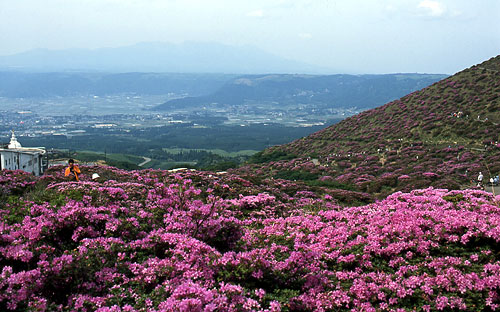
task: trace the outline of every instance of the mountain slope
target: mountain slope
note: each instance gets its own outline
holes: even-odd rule
[[[307,171],[339,182],[350,183],[365,191],[388,193],[400,189],[410,189],[416,186],[424,187],[429,185],[458,188],[471,185],[480,170],[488,177],[497,175],[500,171],[499,125],[500,121],[500,55],[485,62],[458,73],[431,86],[375,109],[364,112],[302,139],[297,140],[289,144],[268,149],[258,156],[255,161],[297,158],[293,160],[283,160],[262,165],[245,167],[239,171],[257,169],[271,176],[273,171]],[[306,157],[315,157],[319,160],[312,164]]]
[[[409,93],[427,86],[446,77],[445,75],[407,74],[389,74],[387,75],[332,75],[322,76],[300,75],[264,75],[244,76],[233,79],[212,94],[206,96],[185,98],[172,100],[156,107],[157,110],[168,110],[173,108],[196,107],[201,107],[215,104],[220,105],[239,105],[268,102],[277,102],[281,104],[314,104],[327,107],[355,107],[363,109],[375,107]]]
[[[324,155],[340,150],[347,151],[367,151],[359,149],[367,145],[372,147],[376,144],[384,144],[389,140],[425,141],[431,143],[460,143],[481,146],[484,140],[498,141],[498,124],[500,120],[500,55],[482,64],[472,67],[422,90],[415,92],[383,106],[360,114],[347,119],[338,124],[318,132],[303,140],[299,140],[282,147],[299,155],[306,155],[312,146],[318,146],[318,140],[322,143],[335,144],[333,151],[331,144],[328,149],[314,148],[314,152]],[[354,146],[352,142],[359,143]]]

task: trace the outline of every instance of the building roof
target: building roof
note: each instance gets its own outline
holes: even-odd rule
[[[30,154],[45,154],[46,151],[44,149],[36,148],[22,148],[14,149],[6,148],[8,149],[2,148],[0,148],[0,153],[3,152],[17,153]]]
[[[16,137],[14,131],[11,131],[12,133],[11,139],[9,144],[4,148],[0,148],[0,152],[14,152],[28,154],[45,154],[45,149],[41,148],[34,148],[36,147],[30,148],[22,147],[22,145],[18,142]]]
[[[8,145],[8,148],[11,149],[15,149],[22,148],[21,144],[17,141],[17,139],[13,130],[11,132],[12,134],[10,142]]]

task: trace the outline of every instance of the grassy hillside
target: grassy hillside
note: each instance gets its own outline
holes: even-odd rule
[[[500,55],[489,60],[383,106],[359,114],[311,135],[288,144],[271,148],[258,155],[254,162],[267,161],[266,165],[249,165],[240,171],[249,174],[257,172],[268,176],[285,170],[316,172],[318,177],[357,185],[363,191],[388,193],[397,190],[431,185],[441,187],[456,188],[471,186],[479,170],[486,174],[486,178],[500,173],[500,146],[499,142],[500,104]],[[293,160],[285,160],[283,155],[294,155]],[[310,158],[318,158],[313,163]]]
[[[377,149],[379,144],[385,144],[393,140],[416,141],[422,141],[435,144],[464,144],[478,147],[484,145],[484,141],[499,141],[500,105],[500,55],[483,63],[465,70],[455,75],[385,105],[349,118],[331,127],[325,129],[303,139],[281,147],[296,154],[306,156],[312,151],[321,155],[327,155],[333,151],[366,151],[370,148]]]

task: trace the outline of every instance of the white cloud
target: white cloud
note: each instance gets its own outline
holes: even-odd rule
[[[260,9],[259,10],[255,10],[247,13],[248,18],[249,17],[253,17],[260,18],[264,17],[264,11]]]
[[[308,33],[299,33],[298,36],[299,38],[304,39],[311,39],[313,37],[312,34]]]
[[[417,7],[424,15],[432,17],[440,17],[444,15],[446,11],[446,7],[441,3],[437,1],[429,0],[424,0],[419,3]]]
[[[386,5],[385,10],[392,13],[397,11],[397,8],[393,5]]]

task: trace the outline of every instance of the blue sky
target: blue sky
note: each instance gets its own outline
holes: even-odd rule
[[[333,72],[366,73],[416,72],[423,73],[453,73],[494,56],[500,54],[500,0],[264,0],[66,0],[0,0],[0,55],[13,54],[35,48],[47,48],[52,49],[118,47],[146,41],[155,41],[179,43],[185,41],[210,41],[239,46],[251,45],[280,56],[328,68]]]

